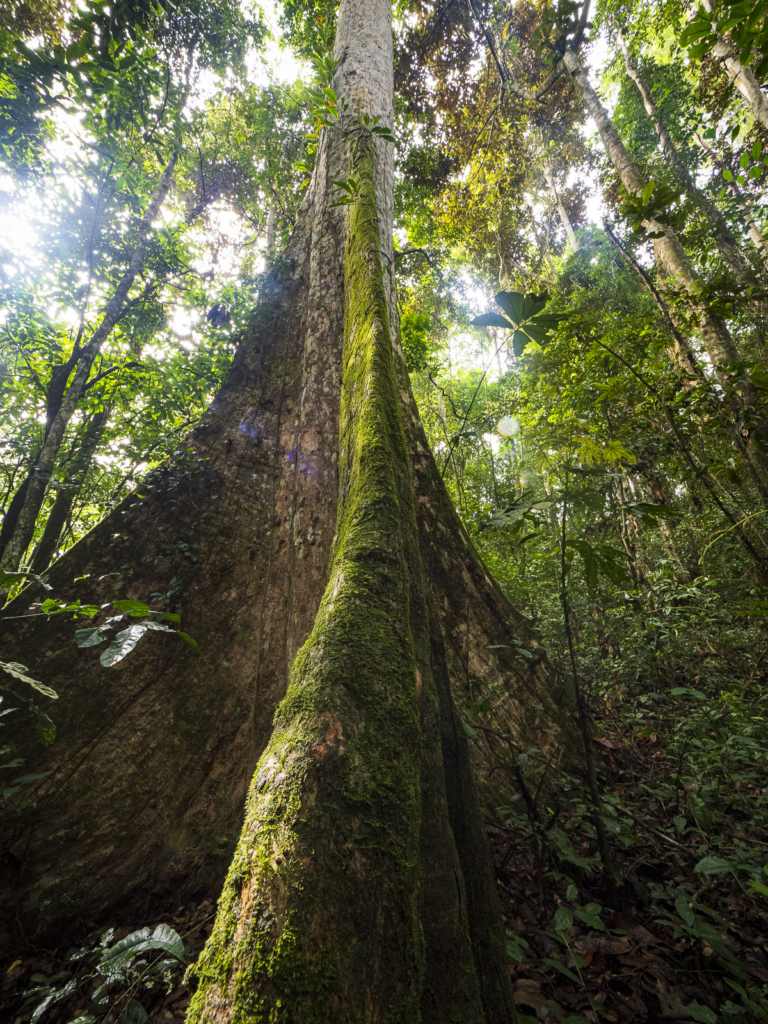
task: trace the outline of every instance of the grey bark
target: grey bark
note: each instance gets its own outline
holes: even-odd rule
[[[753,72],[740,61],[732,49],[722,38],[718,37],[713,52],[726,69],[727,75],[746,103],[756,120],[764,126],[768,128],[768,103]],[[702,5],[708,13],[714,14],[714,8],[711,0],[702,0]],[[713,21],[713,29],[717,23]]]
[[[563,227],[573,252],[579,251],[579,245],[567,211],[560,197],[555,184],[551,166],[546,160],[543,165],[543,170],[544,176],[551,193]]]

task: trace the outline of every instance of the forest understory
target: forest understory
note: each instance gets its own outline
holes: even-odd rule
[[[0,948],[0,1020],[15,1024],[500,1024],[688,1021],[751,1024],[768,1021],[768,21],[768,0],[597,0],[288,0],[277,10],[226,0],[12,0],[0,10]]]

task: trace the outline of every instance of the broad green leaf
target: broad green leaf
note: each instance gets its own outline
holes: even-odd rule
[[[148,1020],[148,1016],[143,1006],[136,999],[130,998],[118,1018],[118,1024],[144,1024]]]
[[[518,358],[521,357],[529,341],[528,337],[522,330],[516,330],[512,339],[512,345],[514,353]]]
[[[99,627],[89,627],[80,630],[76,630],[74,635],[76,644],[80,649],[97,645],[107,639]]]
[[[572,927],[573,923],[573,914],[570,908],[561,905],[556,912],[554,918],[554,926],[557,931],[566,931]]]
[[[655,182],[652,178],[647,184],[644,189],[641,196],[641,201],[642,205],[646,205],[649,201],[655,187]]]
[[[176,630],[176,635],[183,641],[192,649],[196,649],[198,646],[197,642],[188,634],[180,630]]]
[[[500,315],[492,312],[477,316],[472,321],[471,319],[470,324],[477,327],[499,327],[511,330],[515,329],[513,324]]]
[[[702,859],[695,865],[694,870],[697,873],[710,874],[717,874],[734,870],[734,866],[729,862],[717,857],[709,856]]]
[[[682,897],[677,897],[674,902],[675,907],[680,917],[688,927],[693,927],[695,923],[695,916],[687,900]]]
[[[153,611],[150,607],[143,603],[129,600],[118,600],[113,603],[113,608],[117,611],[131,615],[145,615]]]
[[[538,326],[550,331],[569,318],[568,314],[548,314],[535,315],[526,322],[526,330],[529,325]]]
[[[43,683],[30,677],[27,673],[27,668],[19,663],[13,662],[4,662],[0,661],[0,670],[4,671],[13,677],[25,682],[42,694],[52,699],[58,699],[58,694],[54,690]]]
[[[138,930],[121,940],[103,954],[99,963],[99,972],[111,976],[118,972],[134,957],[140,953],[153,950],[164,951],[183,962],[186,954],[182,940],[176,931],[165,924],[160,924],[151,933],[148,927]]]
[[[585,907],[575,910],[575,916],[590,927],[597,930],[605,931],[606,927],[600,916],[602,908],[599,904],[589,903]]]
[[[159,631],[175,634],[177,631],[164,623],[151,620],[147,620],[139,624],[145,626],[148,630]]]
[[[544,957],[541,961],[542,965],[548,967],[553,968],[563,974],[571,980],[580,985],[580,978],[559,961],[553,957]]]
[[[494,296],[497,303],[512,320],[516,326],[520,324],[523,318],[523,314],[524,296],[520,293],[513,291],[508,292],[501,291]]]
[[[135,647],[147,630],[148,626],[146,623],[137,623],[120,632],[102,653],[100,659],[101,664],[105,667],[111,667],[126,657]]]
[[[548,333],[548,330],[538,326],[532,326],[529,320],[522,329],[528,336],[532,340],[540,344],[544,341]]]
[[[542,300],[534,295],[526,295],[524,299],[522,310],[522,319],[525,323],[530,318],[540,313],[546,305],[546,299]]]
[[[683,1006],[683,1010],[695,1021],[705,1024],[717,1024],[719,1018],[717,1014],[708,1007],[696,1003]]]
[[[77,982],[73,979],[60,989],[51,992],[34,1010],[30,1019],[30,1024],[35,1024],[49,1007],[62,1000],[75,989]]]

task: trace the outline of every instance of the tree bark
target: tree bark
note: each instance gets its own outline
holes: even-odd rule
[[[75,501],[83,484],[95,452],[109,418],[111,408],[107,407],[94,415],[88,424],[82,443],[72,459],[68,471],[68,482],[59,487],[51,509],[47,517],[42,535],[30,561],[30,571],[36,574],[43,573],[52,560]]]
[[[728,76],[751,110],[755,119],[765,127],[768,127],[768,103],[753,72],[739,61],[732,49],[722,38],[719,38],[712,51],[717,59],[724,65]],[[702,5],[708,13],[714,14],[714,8],[711,0],[702,0]],[[717,23],[713,22],[714,29]]]
[[[577,252],[580,248],[572,225],[567,211],[557,191],[552,173],[551,166],[545,162],[543,166],[543,170],[544,176],[553,198],[563,227],[573,252]]]
[[[94,649],[75,650],[70,620],[16,619],[42,591],[34,583],[2,613],[4,650],[59,691],[58,738],[49,750],[28,749],[24,771],[52,772],[6,811],[7,860],[16,875],[0,896],[6,937],[26,928],[38,940],[74,923],[134,921],[169,902],[218,893],[247,806],[211,942],[200,962],[193,1020],[273,1019],[279,1002],[287,1020],[506,1021],[513,1015],[499,916],[470,763],[480,772],[493,753],[477,746],[471,756],[459,715],[476,677],[499,686],[495,701],[514,738],[551,750],[546,727],[570,728],[572,701],[553,676],[527,623],[510,609],[469,544],[424,438],[397,337],[392,240],[394,150],[361,124],[365,113],[392,124],[391,17],[388,0],[343,0],[339,16],[336,92],[351,104],[342,126],[324,131],[316,170],[291,240],[272,272],[226,383],[175,464],[163,468],[49,569],[56,598],[106,602],[163,593],[157,607],[178,613],[200,647],[195,655],[169,636],[153,635],[114,669],[101,670]],[[332,207],[334,180],[357,179],[357,200],[349,208]],[[534,658],[519,658],[512,640],[522,640]],[[47,901],[45,915],[22,908]]]

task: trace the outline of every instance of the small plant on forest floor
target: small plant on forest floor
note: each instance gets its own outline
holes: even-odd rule
[[[68,951],[59,971],[49,977],[43,974],[33,974],[30,980],[35,984],[23,993],[21,1007],[23,1016],[30,1011],[29,1024],[44,1023],[48,1015],[66,1000],[74,1015],[73,1024],[95,1024],[108,1018],[116,1024],[145,1024],[149,1017],[141,999],[151,990],[159,990],[169,994],[174,986],[173,970],[186,961],[186,951],[182,939],[176,931],[166,924],[159,924],[152,930],[148,927],[136,930],[110,946],[116,929],[110,928],[82,947]]]

